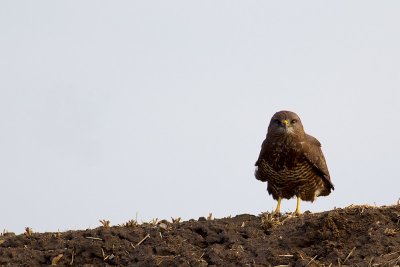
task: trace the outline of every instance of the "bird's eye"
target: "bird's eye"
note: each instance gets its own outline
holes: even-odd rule
[[[280,123],[282,122],[278,119],[274,119],[273,122],[278,125],[282,124]]]
[[[295,120],[294,118],[291,122],[291,124],[296,124],[297,122],[296,118]]]

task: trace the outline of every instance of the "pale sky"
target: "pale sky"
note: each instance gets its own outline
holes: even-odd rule
[[[10,1],[0,1],[0,168],[1,198],[0,229],[21,233],[27,225],[40,232],[98,227],[100,218],[110,220],[113,226],[137,218],[139,222],[180,216],[185,220],[206,216],[211,212],[218,218],[245,213],[256,214],[274,209],[276,203],[266,191],[266,184],[254,179],[254,166],[271,117],[277,110],[292,110],[301,117],[306,132],[318,138],[321,143],[336,190],[329,197],[320,197],[315,203],[303,202],[301,208],[315,212],[355,204],[388,205],[396,203],[400,196],[399,158],[400,140],[400,1],[99,1]],[[282,202],[282,211],[295,211],[296,199]]]

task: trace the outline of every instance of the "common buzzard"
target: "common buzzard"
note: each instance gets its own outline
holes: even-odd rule
[[[263,182],[268,182],[267,189],[268,193],[278,202],[275,212],[279,213],[282,198],[290,199],[295,196],[297,197],[296,214],[300,214],[300,200],[313,201],[319,196],[327,196],[334,189],[323,153],[322,152],[320,142],[312,136],[305,133],[300,118],[296,113],[289,111],[279,111],[273,115],[270,122],[265,140],[263,141],[259,157],[255,164],[255,178]]]

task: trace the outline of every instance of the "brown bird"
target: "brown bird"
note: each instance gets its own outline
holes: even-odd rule
[[[297,197],[296,214],[300,214],[300,200],[313,202],[318,196],[327,196],[335,188],[331,182],[329,171],[322,151],[320,142],[312,136],[305,133],[300,118],[296,113],[289,111],[279,111],[273,115],[270,122],[266,138],[263,142],[259,157],[255,164],[255,178],[263,182],[268,182],[267,189],[268,193],[278,202],[275,212],[280,213],[280,206],[282,198],[290,199],[295,196]]]

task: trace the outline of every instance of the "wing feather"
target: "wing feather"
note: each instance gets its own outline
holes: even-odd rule
[[[265,156],[267,152],[266,145],[267,139],[265,139],[262,144],[260,153],[258,158],[255,164],[255,166],[259,166],[261,159],[265,158]]]
[[[317,139],[310,135],[306,134],[305,138],[306,138],[303,148],[304,150],[304,154],[306,158],[320,174],[321,176],[334,191],[334,186],[330,180],[330,176],[324,155],[323,155],[320,142]]]
[[[265,139],[262,144],[260,153],[258,158],[256,162],[255,163],[256,169],[254,174],[256,178],[257,179],[264,182],[267,181],[266,176],[263,176],[261,173],[261,172],[258,167],[260,166],[261,162],[262,159],[265,158],[265,157],[267,153],[266,144],[267,140]]]

